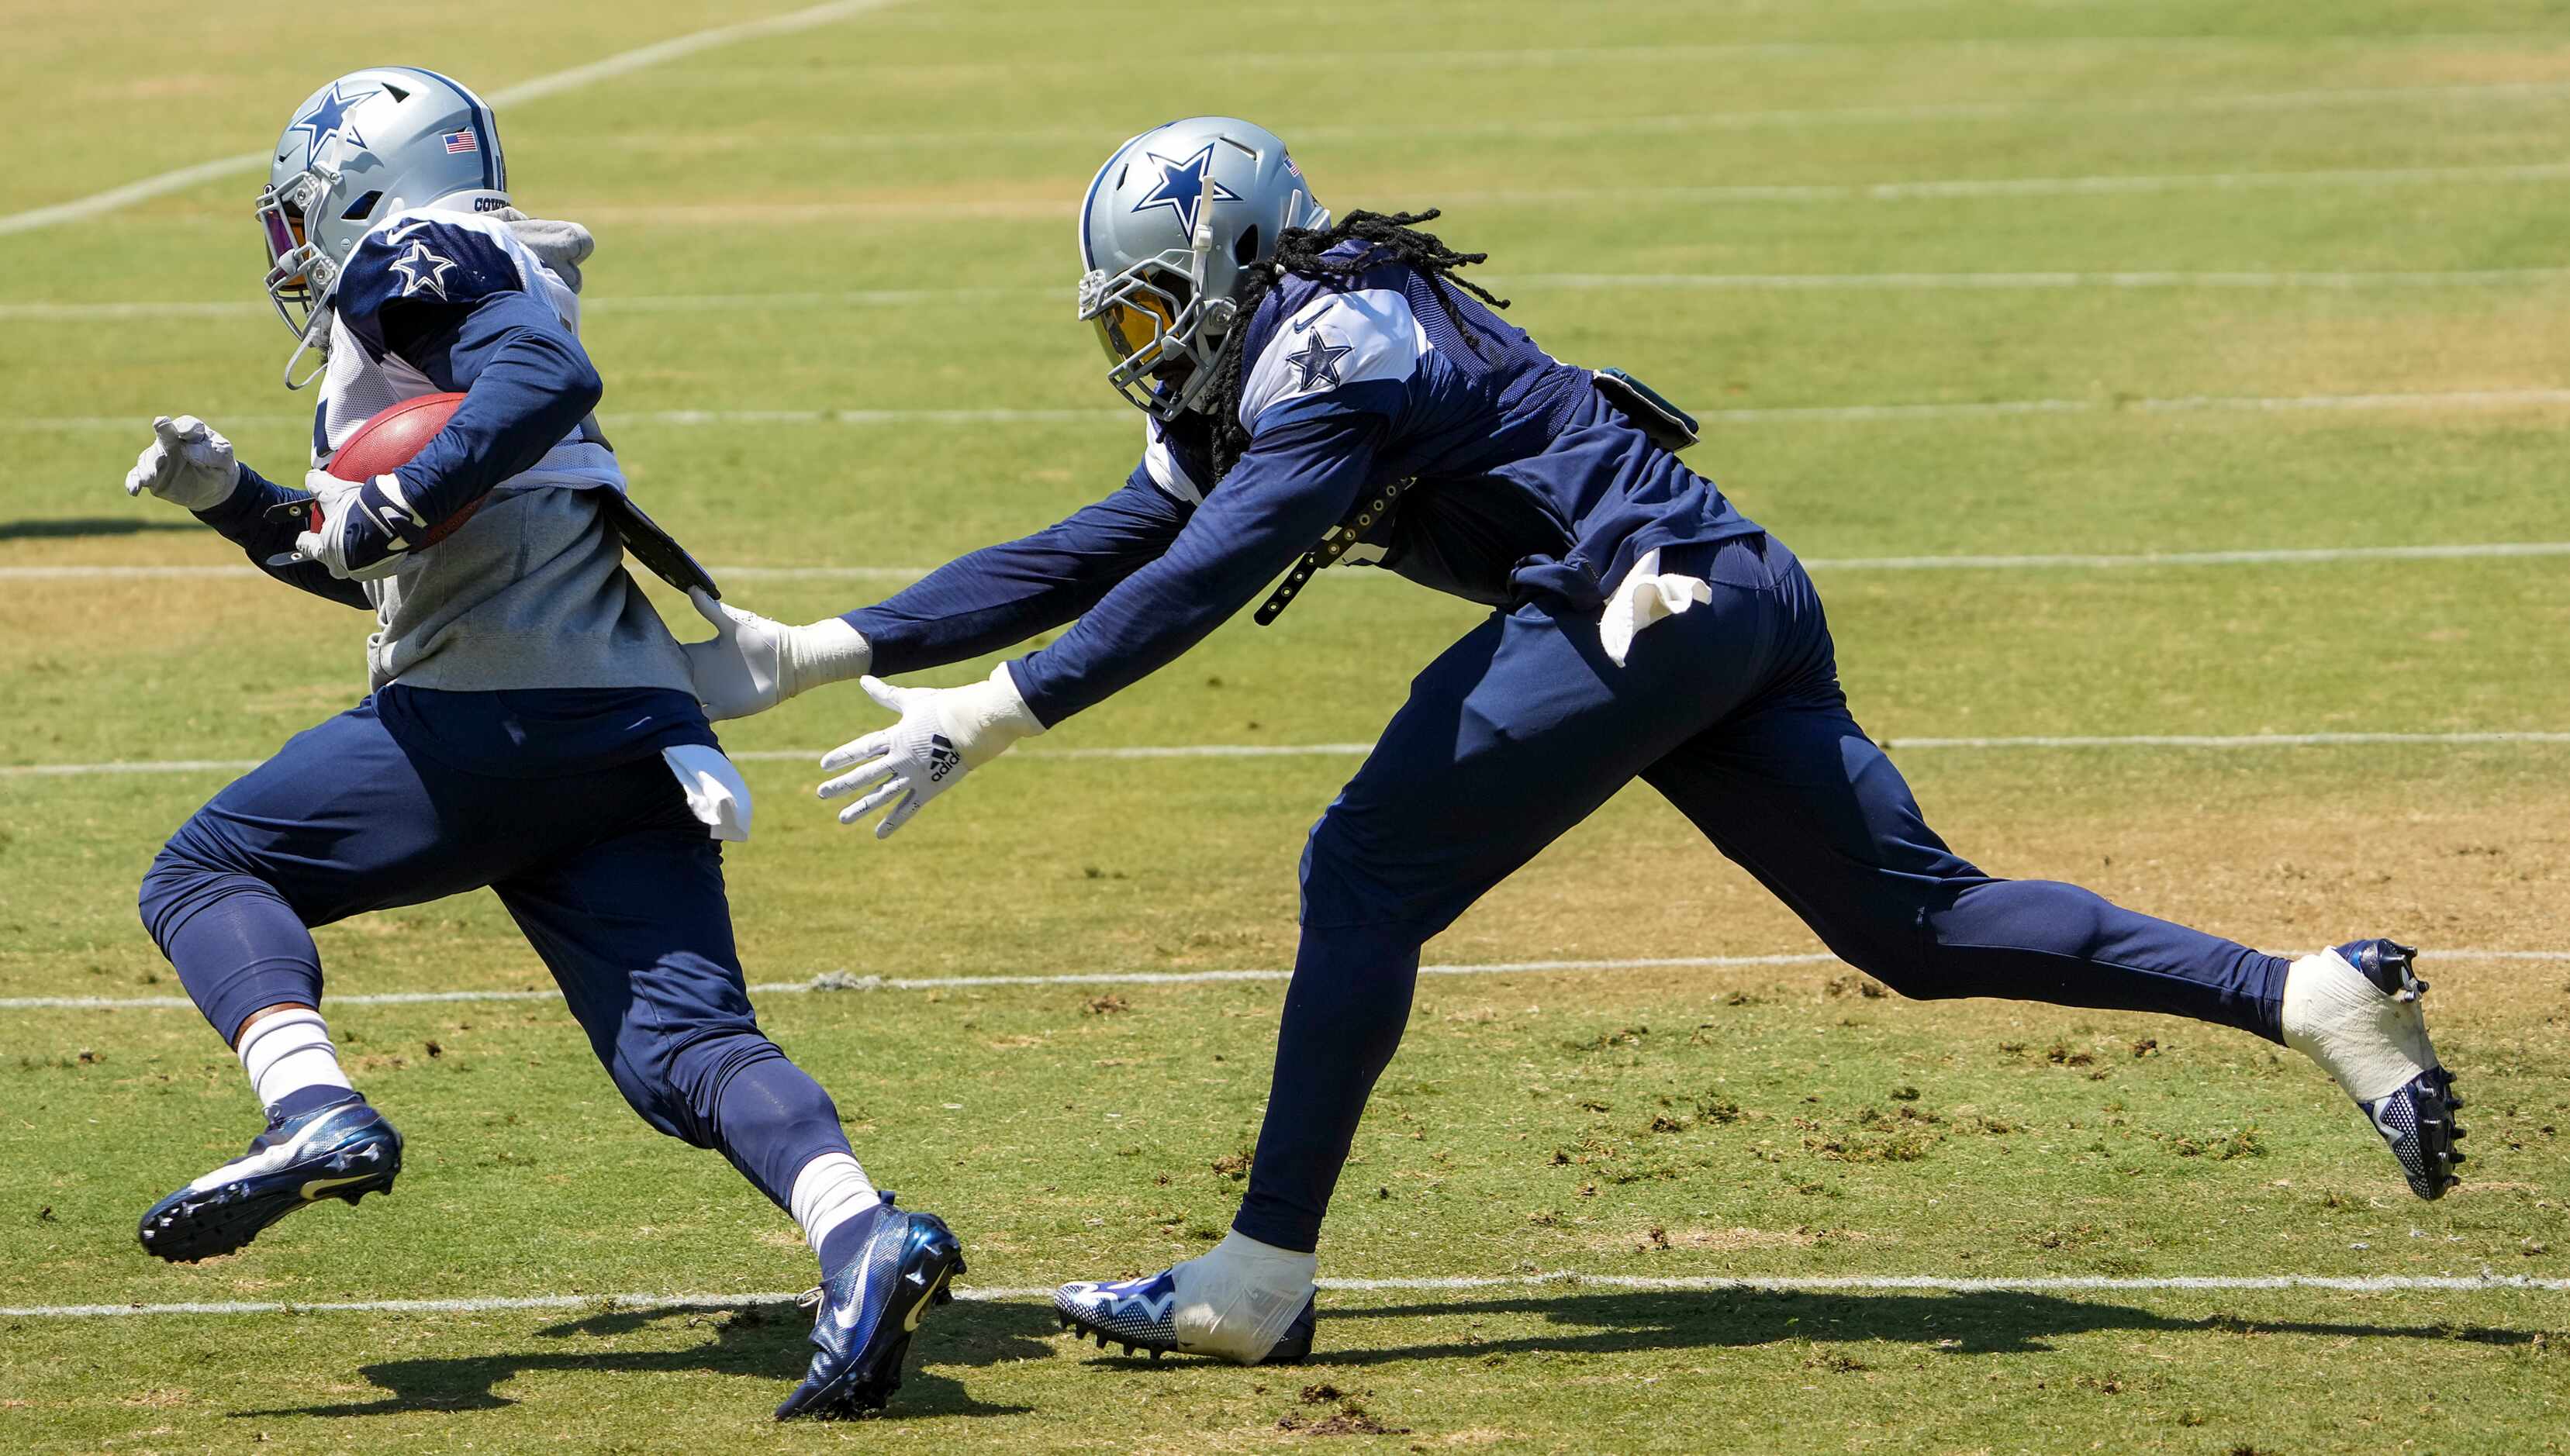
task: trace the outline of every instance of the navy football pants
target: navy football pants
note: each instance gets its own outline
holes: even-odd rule
[[[851,1151],[829,1097],[757,1029],[735,950],[717,844],[689,813],[677,783],[656,753],[621,766],[540,779],[485,778],[405,750],[367,702],[290,739],[273,758],[224,789],[175,834],[142,883],[142,917],[199,1006],[228,1043],[251,1012],[282,1002],[319,1006],[323,975],[308,926],[491,887],[549,968],[620,1091],[651,1127],[699,1147],[715,1147],[781,1207],[802,1164],[823,1153]]]
[[[1792,908],[1836,954],[1913,998],[1991,996],[2189,1016],[2276,1038],[2285,959],[2116,907],[2069,884],[1993,879],[1952,853],[1928,826],[1902,776],[1848,714],[1818,593],[1799,562],[1772,537],[1667,552],[1662,568],[1705,577],[1713,599],[1640,631],[1622,668],[1604,656],[1596,622],[1529,605],[1492,616],[1427,667],[1367,761],[1311,832],[1303,862],[1302,937],[1284,1008],[1269,1104],[1237,1229],[1267,1244],[1311,1251],[1371,1087],[1392,1056],[1409,1014],[1421,947],[1485,893],[1638,776],[1659,791],[1729,857]]]

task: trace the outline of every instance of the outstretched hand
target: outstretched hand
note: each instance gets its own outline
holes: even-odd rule
[[[871,649],[865,638],[842,618],[834,617],[805,626],[791,626],[718,600],[700,587],[687,593],[696,610],[716,631],[708,640],[682,644],[694,693],[711,721],[735,719],[762,712],[811,687],[864,673],[870,663]]]
[[[838,814],[846,826],[889,804],[890,810],[876,828],[877,839],[889,838],[932,799],[951,788],[971,770],[996,757],[1017,740],[1043,731],[1044,726],[1027,706],[1004,663],[987,681],[956,688],[903,688],[866,675],[862,687],[878,704],[899,714],[898,722],[834,749],[819,762],[824,771],[853,770],[821,783],[817,795],[827,801],[870,790]]]

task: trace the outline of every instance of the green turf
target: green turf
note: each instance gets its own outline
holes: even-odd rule
[[[2218,5],[2202,0],[1643,0],[1550,4],[1210,6],[1143,22],[1125,8],[920,0],[788,37],[743,41],[507,111],[521,198],[597,227],[587,335],[610,385],[604,415],[639,495],[761,610],[801,620],[869,601],[899,579],[789,572],[916,567],[1057,517],[1122,480],[1138,435],[1071,312],[1070,207],[1104,150],[1165,115],[1225,109],[1275,125],[1333,206],[1434,204],[1556,355],[1636,370],[1710,419],[1692,462],[1818,562],[1852,698],[1952,843],[1996,873],[2057,877],[2281,950],[2392,929],[2447,950],[2570,946],[2567,748],[2537,744],[2203,750],[1911,750],[1919,737],[2570,729],[2559,660],[2570,560],[1892,571],[1878,557],[2559,542],[2559,406],[2432,398],[2562,384],[2569,205],[2570,7],[2548,0]],[[1567,1283],[1331,1295],[1313,1368],[1253,1371],[1076,1354],[1031,1300],[959,1303],[928,1322],[894,1420],[850,1431],[765,1426],[801,1357],[789,1307],[0,1319],[0,1440],[14,1449],[704,1449],[1264,1450],[1326,1439],[1395,1450],[2557,1450],[2570,1296],[2556,1291],[1710,1292]],[[2570,965],[2453,957],[2431,965],[2440,1046],[2473,1097],[2470,1182],[2423,1206],[2317,1072],[2242,1036],[2148,1017],[1890,998],[1835,963],[1431,977],[1364,1131],[1323,1251],[1331,1275],[2567,1275]],[[332,1025],[413,1149],[395,1198],[300,1215],[231,1261],[166,1270],[133,1252],[134,1217],[251,1131],[238,1069],[188,1009],[0,1010],[0,1305],[791,1291],[811,1276],[791,1228],[726,1169],[633,1120],[551,1001],[344,1007]],[[752,979],[1275,968],[1290,964],[1300,837],[1356,756],[1115,761],[1065,755],[1131,744],[1362,744],[1477,609],[1355,574],[1323,582],[1272,630],[1235,622],[1174,668],[987,770],[888,845],[831,823],[803,762],[749,762],[760,828],[727,862]],[[833,1088],[871,1172],[957,1224],[982,1288],[1146,1271],[1203,1248],[1226,1223],[1264,1096],[1279,982],[771,994],[762,1021]],[[274,384],[288,341],[256,297],[246,173],[150,199],[85,225],[0,233],[0,567],[235,564],[222,543],[115,486],[157,411],[203,413],[273,476],[293,476],[308,403]],[[0,765],[251,758],[360,693],[362,617],[237,576],[0,578]],[[389,58],[384,38],[161,4],[12,18],[0,118],[18,138],[0,216],[266,143],[289,105],[338,68]],[[1810,933],[1640,790],[1565,838],[1429,948],[1444,963],[1810,952]],[[224,773],[0,777],[0,996],[171,996],[178,987],[133,918],[133,887],[160,842]],[[410,17],[398,55],[498,89],[759,9],[546,3]],[[486,895],[321,929],[336,992],[542,988],[546,974]],[[2538,270],[2470,281],[2174,278],[2133,286],[1784,288],[1660,275],[2427,273]],[[845,689],[725,730],[737,750],[822,750],[880,720]],[[1001,409],[1086,413],[967,424],[670,422],[662,412]],[[2086,412],[1831,420],[1760,411],[2062,400]],[[2149,400],[2426,395],[2363,410],[2155,409]],[[1826,188],[2008,179],[2013,194],[1877,195]],[[219,305],[174,316],[56,309],[138,300]]]

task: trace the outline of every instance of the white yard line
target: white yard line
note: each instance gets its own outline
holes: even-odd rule
[[[2403,168],[2340,169],[2251,173],[1957,179],[1876,182],[1676,185],[1464,190],[1436,195],[1439,204],[1481,202],[1515,204],[1591,201],[1815,202],[2151,193],[2190,190],[2245,190],[2275,188],[2372,188],[2390,185],[2546,182],[2570,180],[2570,162]]]
[[[2570,744],[2570,732],[2500,732],[2424,733],[2374,732],[2326,732],[2295,734],[2219,735],[1996,736],[1988,737],[1904,737],[1882,741],[1887,751],[2155,748],[2230,750],[2344,746],[2396,745],[2456,746],[2514,744]]]
[[[1192,971],[1121,971],[1046,974],[891,977],[834,970],[805,980],[752,983],[746,989],[760,995],[993,988],[1032,986],[1127,986],[1212,984],[1289,981],[1287,969],[1224,969]],[[1652,969],[1717,969],[1836,963],[1840,958],[1824,951],[1773,954],[1542,960],[1422,965],[1422,976],[1484,976],[1632,971]],[[559,1000],[558,990],[530,988],[348,994],[329,997],[332,1006],[376,1006]],[[194,1003],[185,996],[33,996],[0,998],[0,1009],[164,1010],[190,1008]],[[2570,962],[2570,949],[2430,949],[2425,953],[2432,962]]]
[[[2570,1279],[2512,1275],[2237,1275],[1964,1277],[1941,1275],[1621,1275],[1559,1271],[1532,1274],[1318,1279],[1321,1289],[1340,1292],[1460,1293],[1502,1288],[1564,1287],[1646,1291],[2044,1293],[2317,1291],[2362,1293],[2570,1292]],[[359,1313],[448,1314],[567,1310],[630,1311],[732,1308],[796,1303],[800,1292],[767,1291],[734,1294],[692,1293],[550,1294],[456,1298],[325,1301],[190,1301],[0,1306],[0,1318],[62,1319],[148,1316]],[[1051,1286],[972,1286],[954,1288],[956,1298],[967,1301],[1047,1300]]]
[[[2340,169],[2297,172],[1950,179],[1876,182],[1629,185],[1567,187],[1436,189],[1424,198],[1447,208],[1654,203],[1717,206],[2053,197],[2338,187],[2374,190],[2393,185],[2512,184],[2570,180],[2570,163],[2531,163],[2401,169]],[[750,225],[764,227],[863,219],[1056,220],[1071,212],[1076,197],[1037,187],[955,199],[852,196],[837,200],[771,204],[745,214],[734,203],[673,201],[645,204],[571,200],[561,210],[584,220],[645,226]],[[852,301],[875,301],[862,291],[845,295]],[[1020,290],[989,289],[994,296]]]
[[[1951,737],[1898,736],[1878,739],[1887,751],[2158,748],[2227,751],[2349,746],[2570,745],[2570,731],[2491,730],[2436,732],[2353,731],[2224,735],[2048,735]],[[1014,761],[1048,761],[1307,758],[1360,756],[1372,750],[1371,742],[1297,744],[1203,744],[1022,749]],[[42,764],[0,765],[0,780],[225,772],[243,774],[264,760],[169,759]],[[735,762],[818,762],[823,749],[734,751]]]
[[[1964,272],[1775,273],[1538,273],[1490,276],[1493,287],[1656,291],[1948,291],[2180,288],[2334,290],[2446,287],[2500,287],[2557,282],[2570,277],[2570,267],[2445,270],[2053,270]],[[587,315],[612,317],[627,313],[791,311],[1027,300],[1058,297],[1063,289],[1030,286],[935,289],[799,291],[605,296],[584,305]],[[77,322],[148,318],[215,318],[262,315],[269,310],[251,301],[88,302],[21,301],[0,303],[0,321]],[[806,411],[668,412],[680,416],[734,420],[840,418],[861,422],[925,419],[955,422],[1104,415],[1115,412],[1085,410]],[[1461,193],[1449,200],[1630,196],[1623,188],[1593,192]],[[2096,186],[2093,190],[2147,190],[2182,179],[2056,179],[2055,183],[2130,182],[2132,187]],[[1918,183],[1922,187],[1987,186],[1992,194],[2034,183]],[[2570,163],[2551,169],[2552,174],[2570,180]]]
[[[1807,567],[1823,572],[2049,569],[2131,569],[2338,563],[2367,561],[2544,558],[2570,555],[2570,541],[2120,553],[1965,554],[1803,558]],[[245,564],[67,563],[0,566],[0,582],[180,579],[266,579],[259,569]],[[831,580],[908,582],[929,574],[926,566],[723,564],[708,568],[721,580]],[[1178,750],[1140,749],[1095,751],[1130,757],[1204,756],[1215,750],[1194,748]],[[1392,582],[1401,579],[1386,571],[1356,571],[1343,578],[1361,582]],[[1271,748],[1243,748],[1232,751],[1250,755],[1283,751]],[[12,771],[0,765],[0,777]]]
[[[2555,408],[2570,404],[2570,388],[2526,387],[2432,391],[2344,393],[2277,396],[2200,395],[2122,398],[2043,398],[2014,400],[1718,408],[1699,412],[1699,420],[1714,425],[1894,422],[2043,416],[2224,413],[2274,414]],[[1134,412],[1110,407],[1039,409],[795,409],[635,411],[609,414],[608,423],[619,428],[645,425],[687,428],[801,425],[872,427],[925,425],[1085,424],[1131,426]],[[0,416],[0,430],[134,433],[147,418],[140,415]],[[235,431],[308,428],[308,416],[276,414],[226,415],[220,423]]]
[[[1787,108],[1583,118],[1513,117],[1472,122],[1406,121],[1391,124],[1288,121],[1284,129],[1296,143],[1453,139],[1588,140],[1608,137],[1689,135],[1702,132],[2014,120],[2079,115],[2144,116],[2249,113],[2426,103],[2542,102],[2570,99],[2570,80],[2102,99],[1944,102],[1826,108]],[[997,147],[1076,147],[1104,152],[1129,134],[1112,129],[1057,128],[831,133],[797,133],[796,147],[891,152],[985,151]],[[594,146],[658,143],[677,134],[623,133],[580,139]],[[737,138],[740,147],[773,148],[775,139],[761,135]],[[683,139],[694,150],[717,138],[690,131]]]
[[[792,12],[685,34],[487,93],[485,98],[495,109],[552,96],[744,40],[796,33],[879,9],[900,0],[836,0]],[[252,151],[178,169],[69,201],[0,216],[0,236],[97,216],[149,198],[181,190],[214,180],[256,173],[269,166],[269,154]]]
[[[1493,276],[1481,280],[1496,288],[1543,288],[1568,290],[1883,291],[2228,288],[2349,290],[2382,288],[2485,287],[2555,282],[2570,277],[2570,268],[2532,267],[2524,268],[2444,270],[2097,270],[1770,274],[1659,273],[1655,274],[1557,273]]]

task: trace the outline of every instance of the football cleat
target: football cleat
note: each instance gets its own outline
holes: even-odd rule
[[[1212,1355],[1242,1364],[1298,1364],[1309,1356],[1316,1332],[1316,1295],[1307,1292],[1299,1310],[1270,1343],[1262,1341],[1254,1328],[1232,1328],[1199,1300],[1190,1305],[1182,1332],[1179,1267],[1144,1277],[1113,1282],[1077,1281],[1060,1285],[1053,1296],[1058,1323],[1080,1337],[1092,1337],[1101,1349],[1112,1341],[1128,1354],[1144,1349],[1154,1360],[1171,1351]]]
[[[318,1199],[339,1199],[353,1206],[367,1193],[390,1193],[401,1167],[402,1135],[376,1110],[352,1092],[349,1097],[287,1119],[272,1118],[241,1157],[214,1169],[157,1203],[142,1219],[138,1236],[145,1252],[175,1263],[191,1263],[237,1252],[273,1223]]]
[[[929,1306],[952,1301],[951,1278],[966,1272],[958,1240],[936,1214],[898,1211],[888,1191],[872,1216],[875,1226],[856,1255],[826,1274],[818,1291],[811,1342],[816,1347],[804,1380],[775,1411],[775,1419],[843,1419],[883,1409],[901,1382],[901,1367],[913,1334]]]
[[[2455,1146],[2466,1136],[2453,1115],[2463,1104],[2453,1090],[2454,1076],[2438,1063],[2427,1034],[2420,1003],[2429,984],[2415,976],[2414,948],[2379,938],[2355,941],[2295,963],[2287,978],[2285,1040],[2320,1061],[2351,1095],[2389,1148],[2414,1194],[2434,1201],[2460,1182],[2455,1170],[2466,1158]]]

